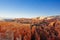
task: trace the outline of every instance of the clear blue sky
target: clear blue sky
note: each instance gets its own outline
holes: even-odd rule
[[[0,0],[0,17],[12,17],[13,18],[18,17],[22,18],[20,17],[25,17],[23,18],[28,17],[26,18],[30,17],[43,16],[57,15],[60,15],[60,0]]]

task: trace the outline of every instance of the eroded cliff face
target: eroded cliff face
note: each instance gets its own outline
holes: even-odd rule
[[[49,18],[47,17],[41,20],[39,18],[37,19],[24,19],[26,18],[19,19],[7,20],[9,21],[5,20],[0,22],[0,40],[60,40],[60,16],[54,16],[56,17],[51,16],[53,17],[48,17],[51,19],[47,19]]]

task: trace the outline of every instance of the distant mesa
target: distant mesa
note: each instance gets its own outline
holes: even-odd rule
[[[43,16],[30,18],[13,18],[15,19],[10,18],[6,18],[0,17],[0,21],[9,21],[20,20],[33,20],[31,19],[37,20],[35,19],[40,20],[44,20],[55,19],[60,19],[60,15],[56,15],[58,16]]]

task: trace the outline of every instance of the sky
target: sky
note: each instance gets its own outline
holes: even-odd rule
[[[4,17],[13,18],[29,18],[33,17],[46,16],[50,16],[54,15],[52,16],[56,15],[60,15],[60,0],[0,0],[0,17]]]

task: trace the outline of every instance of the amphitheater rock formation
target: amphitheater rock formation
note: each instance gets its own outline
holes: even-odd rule
[[[53,16],[49,17],[51,19],[48,19],[48,17],[43,18],[45,19],[39,20],[39,17],[38,19],[36,18],[37,19],[29,18],[31,19],[23,18],[19,18],[8,20],[5,19],[4,21],[0,21],[0,40],[60,40],[60,16]]]

